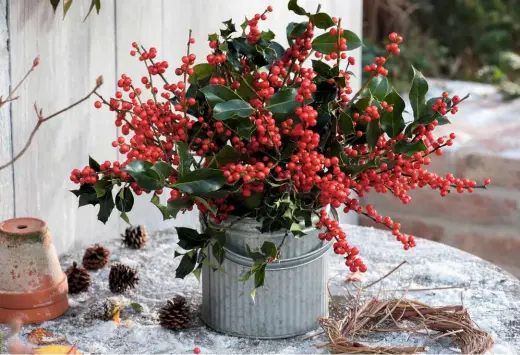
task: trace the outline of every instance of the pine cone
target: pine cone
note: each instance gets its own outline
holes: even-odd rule
[[[181,296],[176,296],[173,300],[169,300],[165,306],[159,310],[159,322],[162,327],[170,329],[179,329],[188,328],[190,321],[190,311],[189,307],[186,303],[186,299]]]
[[[74,294],[82,292],[87,291],[90,286],[92,282],[91,277],[87,271],[82,267],[77,267],[77,263],[73,261],[73,265],[67,269],[65,273],[66,273],[68,281],[68,287],[69,293]]]
[[[138,226],[131,226],[126,229],[124,234],[121,235],[123,239],[122,241],[125,246],[131,248],[135,249],[139,249],[144,247],[147,241],[147,233],[144,225],[140,225]]]
[[[108,265],[110,256],[110,251],[99,244],[95,244],[94,246],[88,248],[85,252],[83,259],[83,266],[87,269],[91,270],[95,270],[100,269]]]
[[[112,293],[120,293],[125,292],[128,288],[135,288],[135,287],[139,280],[137,276],[137,270],[125,265],[121,264],[115,264],[111,266],[109,277],[109,287]]]

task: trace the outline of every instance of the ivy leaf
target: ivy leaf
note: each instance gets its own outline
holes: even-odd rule
[[[95,160],[91,157],[89,155],[89,167],[91,168],[96,172],[100,172],[100,164]]]
[[[199,81],[206,78],[210,77],[214,72],[216,67],[207,63],[201,63],[194,66],[193,67],[193,71],[194,71],[192,76],[190,76],[190,79],[193,78]]]
[[[254,112],[254,108],[250,104],[246,102],[241,99],[235,99],[220,103],[215,105],[213,114],[215,119],[220,121],[225,120],[237,116],[245,118],[250,116]]]
[[[354,134],[355,132],[352,119],[350,115],[343,111],[340,111],[339,119],[338,123],[341,130],[344,135]]]
[[[188,253],[183,255],[181,259],[180,263],[176,270],[176,278],[184,279],[187,275],[188,275],[195,269],[197,262],[197,254],[195,253]]]
[[[410,156],[417,152],[422,152],[428,149],[422,140],[420,140],[416,142],[405,142],[401,141],[397,142],[393,150],[397,153],[401,153]]]
[[[261,250],[264,255],[268,258],[276,258],[278,251],[278,250],[275,244],[271,242],[265,241],[262,245],[260,250]]]
[[[112,196],[112,192],[113,191],[109,190],[102,196],[104,197],[99,198],[100,208],[100,209],[97,216],[99,221],[100,221],[105,224],[107,221],[114,207],[114,201]]]
[[[381,101],[382,100],[386,97],[388,90],[389,85],[386,77],[382,75],[377,75],[379,76],[374,77],[368,87],[372,96],[376,98]]]
[[[116,201],[115,199],[116,207],[120,212],[128,212],[132,210],[134,203],[134,197],[130,188],[128,187],[124,187],[119,190],[119,191],[116,196]]]
[[[132,176],[140,187],[146,190],[157,190],[162,188],[164,184],[164,177],[157,171],[152,168],[153,164],[147,161],[141,160],[134,160],[124,168],[120,170],[126,172]]]
[[[318,13],[316,14],[310,16],[310,17],[315,26],[321,29],[327,29],[335,25],[334,21],[331,18],[328,14],[324,13]]]
[[[404,101],[396,91],[393,89],[384,99],[389,105],[393,105],[393,111],[391,112],[383,111],[380,118],[381,126],[385,133],[391,138],[395,138],[398,134],[402,132],[405,127],[404,117],[402,116],[405,108],[405,105]]]
[[[129,225],[131,225],[128,215],[124,212],[121,212],[120,217],[122,219]]]
[[[298,223],[294,222],[293,221],[290,227],[290,232],[297,238],[306,235],[303,231],[303,230],[302,226]]]
[[[160,199],[158,195],[154,193],[154,194],[151,199],[150,202],[158,208],[162,215],[164,221],[170,219],[170,213],[167,207],[161,204]]]
[[[185,142],[181,141],[177,141],[176,144],[177,148],[177,152],[179,156],[179,162],[178,169],[180,176],[184,175],[187,172],[189,172],[194,161],[193,155],[189,152],[188,146]]]
[[[225,165],[232,162],[236,162],[240,159],[241,155],[242,154],[238,152],[233,149],[233,147],[226,145],[217,153],[208,166],[209,168],[213,168],[216,167],[217,163],[221,165]]]
[[[210,85],[200,89],[200,90],[204,95],[209,105],[213,108],[216,104],[225,102],[231,100],[237,99],[241,100],[242,98],[233,91],[227,87],[222,85]]]
[[[198,194],[208,192],[217,191],[224,185],[227,180],[222,170],[206,168],[199,169],[189,172],[177,179],[177,183],[172,186],[178,189],[189,194]]]
[[[363,42],[361,40],[354,32],[344,29],[343,32],[342,37],[346,39],[347,42],[347,46],[348,50],[353,50],[363,46]]]
[[[295,100],[297,93],[297,89],[293,88],[281,90],[274,94],[269,101],[266,106],[266,110],[270,111],[274,114],[277,114],[281,116],[285,116],[293,113],[296,108],[301,105],[300,103]]]
[[[203,248],[210,239],[208,235],[204,234],[200,234],[197,230],[189,228],[183,227],[176,227],[177,234],[179,239],[178,245],[182,248],[186,250],[190,250],[196,248]]]
[[[428,90],[428,84],[423,75],[420,71],[417,71],[412,65],[413,73],[413,79],[411,88],[409,93],[409,97],[414,114],[414,120],[418,120],[420,116],[424,110],[426,103],[425,97]]]
[[[288,10],[289,10],[299,15],[309,15],[309,13],[307,12],[301,7],[297,4],[297,0],[290,0],[288,3]]]
[[[166,208],[168,215],[174,218],[176,218],[176,217],[178,213],[181,209],[188,209],[192,207],[193,207],[194,203],[192,199],[186,198],[180,198],[178,199],[172,200],[167,203],[167,207]],[[160,208],[160,209],[162,213],[162,209]],[[164,214],[163,212],[163,216],[164,218]]]
[[[270,30],[266,31],[262,31],[259,37],[269,41],[275,38],[275,33]]]
[[[372,120],[368,123],[367,128],[366,137],[368,145],[371,151],[374,149],[377,143],[379,138],[383,132],[382,131],[379,124],[379,120]]]
[[[219,266],[224,262],[226,253],[224,246],[217,242],[215,243],[214,243],[212,247],[212,251],[213,255],[217,261]]]

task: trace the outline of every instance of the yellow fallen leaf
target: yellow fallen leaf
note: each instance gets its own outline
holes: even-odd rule
[[[119,309],[118,311],[114,313],[112,320],[117,324],[119,325],[121,324],[120,317],[120,312],[121,312]]]
[[[44,346],[33,350],[33,354],[80,354],[82,353],[77,350],[76,345],[75,345],[71,347],[70,345],[47,345],[49,346]]]

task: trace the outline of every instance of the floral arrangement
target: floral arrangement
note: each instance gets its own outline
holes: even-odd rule
[[[195,64],[197,59],[190,49],[195,40],[189,32],[186,54],[174,70],[169,70],[169,62],[157,60],[157,50],[133,43],[130,54],[146,65],[147,73],[137,82],[122,73],[115,95],[107,100],[100,95],[95,107],[106,107],[115,113],[115,123],[123,134],[111,144],[125,157],[123,162],[106,161],[100,164],[91,158],[88,167],[72,170],[70,180],[82,186],[73,192],[79,197],[79,205],[100,204],[99,219],[105,223],[115,206],[126,222],[136,195],[148,194],[166,220],[195,207],[216,226],[201,234],[189,228],[178,228],[180,246],[186,251],[177,270],[177,277],[183,277],[192,272],[199,273],[209,246],[220,263],[225,259],[225,231],[217,226],[231,216],[257,218],[261,232],[283,231],[302,238],[304,228],[313,225],[322,231],[318,238],[332,242],[335,253],[343,257],[346,265],[352,272],[367,270],[357,247],[350,245],[337,220],[328,215],[326,207],[362,214],[389,228],[406,250],[416,245],[414,237],[400,232],[401,225],[387,216],[381,216],[372,205],[362,206],[358,198],[369,192],[391,193],[404,204],[411,202],[408,191],[429,186],[445,197],[451,190],[470,193],[490,183],[488,179],[480,186],[474,181],[456,178],[452,175],[440,176],[426,170],[432,155],[442,155],[442,148],[453,144],[455,133],[445,137],[434,137],[435,127],[450,123],[448,116],[455,114],[466,97],[452,96],[445,92],[440,96],[427,99],[428,84],[422,74],[415,70],[409,96],[413,112],[408,123],[404,119],[405,103],[386,78],[385,62],[391,57],[399,54],[402,37],[395,33],[389,34],[386,54],[363,68],[369,77],[358,92],[353,92],[350,83],[352,74],[349,70],[357,62],[347,52],[363,45],[354,33],[343,28],[341,20],[322,12],[310,13],[291,0],[287,8],[302,17],[303,22],[287,24],[288,49],[274,41],[275,33],[258,28],[272,10],[271,6],[247,20],[238,29],[231,20],[224,22],[224,28],[208,37],[209,52],[204,63]],[[266,265],[280,258],[280,246],[267,242],[259,250],[250,252],[255,264],[243,279],[255,275],[255,288],[262,285]],[[164,206],[158,197],[165,193],[170,196]],[[178,78],[174,81],[167,78],[173,71]],[[145,99],[144,90],[151,94]]]

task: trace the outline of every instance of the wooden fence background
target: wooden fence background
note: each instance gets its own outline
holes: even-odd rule
[[[174,68],[184,53],[188,29],[192,29],[197,42],[194,46],[194,51],[202,61],[208,51],[206,37],[220,28],[221,22],[232,17],[239,25],[246,15],[250,17],[270,4],[276,9],[262,25],[278,33],[284,33],[287,22],[303,20],[287,10],[286,1],[198,0],[103,0],[100,15],[93,14],[83,23],[90,1],[74,1],[66,18],[62,18],[61,6],[55,16],[48,0],[0,0],[0,95],[6,96],[10,87],[24,75],[37,55],[41,56],[41,64],[17,93],[21,97],[9,106],[4,106],[0,113],[0,164],[7,161],[23,147],[36,121],[33,105],[35,100],[47,115],[83,96],[92,89],[98,76],[103,75],[105,83],[101,89],[106,98],[114,93],[116,80],[121,73],[127,73],[137,80],[145,71],[143,64],[128,55],[133,41],[158,48],[160,57],[169,61]],[[97,208],[92,206],[77,208],[77,199],[68,191],[76,187],[68,179],[71,169],[86,166],[89,154],[100,161],[118,159],[118,154],[110,144],[118,136],[112,114],[105,110],[95,110],[92,99],[63,115],[44,124],[39,131],[27,153],[11,167],[0,171],[0,221],[13,217],[32,216],[46,220],[53,234],[57,249],[61,252],[73,246],[115,237],[126,224],[114,214],[105,226],[96,220]],[[196,226],[197,222],[195,214],[186,215],[164,224],[159,212],[148,201],[150,197],[141,196],[130,215],[131,223],[145,223],[151,230],[174,225]],[[344,26],[361,34],[361,0],[321,0],[322,10],[342,18]],[[319,1],[299,1],[307,10],[316,8]],[[286,40],[277,38],[282,44],[287,45]]]

